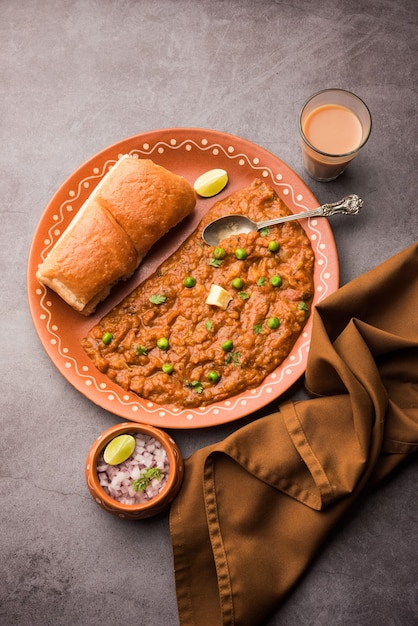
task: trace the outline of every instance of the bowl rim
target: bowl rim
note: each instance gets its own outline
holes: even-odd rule
[[[87,457],[85,470],[88,486],[94,489],[105,505],[121,513],[128,513],[133,514],[148,511],[158,506],[164,500],[176,483],[176,470],[183,472],[183,460],[177,445],[170,435],[164,431],[151,425],[131,422],[125,422],[111,426],[97,437],[90,449]],[[170,467],[166,483],[159,493],[148,501],[138,504],[127,504],[121,503],[110,496],[99,483],[96,467],[98,457],[104,448],[112,439],[121,434],[139,433],[140,432],[149,435],[158,441],[163,445],[168,457]]]

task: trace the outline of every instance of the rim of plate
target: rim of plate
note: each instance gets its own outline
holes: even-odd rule
[[[121,287],[116,289],[94,315],[87,318],[75,312],[55,294],[37,281],[35,275],[38,266],[96,185],[122,154],[129,154],[135,158],[149,158],[184,176],[192,185],[199,173],[217,167],[229,170],[231,179],[226,189],[217,196],[207,199],[198,198],[195,217],[187,221],[184,234],[176,228],[178,242],[169,234],[166,256],[172,253],[185,237],[195,229],[199,220],[213,203],[250,183],[255,178],[261,178],[273,187],[292,212],[314,209],[320,204],[302,179],[278,157],[248,140],[220,131],[198,128],[167,128],[149,131],[128,137],[109,146],[91,157],[74,171],[62,184],[46,206],[35,231],[30,250],[27,268],[27,288],[29,307],[33,322],[41,343],[53,363],[72,386],[97,405],[113,414],[128,420],[165,428],[203,428],[227,423],[247,416],[276,400],[302,376],[306,368],[312,329],[312,313],[292,350],[280,366],[263,380],[261,385],[223,401],[195,409],[169,407],[152,403],[124,390],[98,371],[83,350],[70,337],[77,339],[138,284],[154,271],[163,260],[157,251],[153,249],[133,278]],[[310,240],[315,256],[313,308],[339,287],[339,264],[335,242],[328,220],[316,219],[303,220],[302,225]]]

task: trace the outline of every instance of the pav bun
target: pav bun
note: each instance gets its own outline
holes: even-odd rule
[[[124,154],[101,180],[39,267],[36,275],[38,280],[53,290],[74,309],[85,315],[90,315],[99,303],[106,298],[114,284],[130,277],[153,245],[167,232],[193,211],[197,199],[192,187],[184,178],[173,173],[147,159],[136,159]]]

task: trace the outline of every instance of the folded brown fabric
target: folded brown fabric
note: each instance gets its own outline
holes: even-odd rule
[[[418,250],[417,243],[341,288],[317,307],[314,313],[313,333],[305,380],[307,388],[314,397],[297,403],[289,402],[280,406],[278,412],[255,421],[235,432],[222,442],[196,452],[187,460],[183,486],[169,513],[180,624],[184,626],[255,626],[264,622],[299,578],[337,523],[354,504],[359,494],[374,486],[410,455],[418,452]]]

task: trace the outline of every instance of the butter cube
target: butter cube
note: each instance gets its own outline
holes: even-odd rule
[[[209,294],[206,301],[207,304],[217,306],[225,311],[227,307],[232,298],[231,294],[220,286],[212,283]]]

